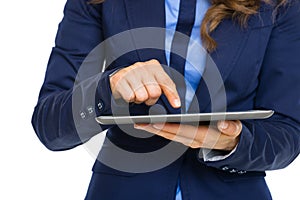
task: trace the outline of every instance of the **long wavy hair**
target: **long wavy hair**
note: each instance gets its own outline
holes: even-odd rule
[[[211,0],[211,7],[207,11],[201,25],[201,33],[202,42],[205,48],[210,52],[214,51],[216,49],[217,45],[216,41],[211,37],[211,34],[218,26],[224,19],[232,19],[236,21],[243,27],[247,26],[247,23],[250,16],[256,14],[262,2],[269,4],[278,4],[273,6],[279,7],[287,2],[287,0],[277,0],[275,3],[274,0]],[[90,3],[95,4],[104,2],[104,0],[91,0]]]

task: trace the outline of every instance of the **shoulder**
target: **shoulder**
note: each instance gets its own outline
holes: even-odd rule
[[[279,1],[277,0],[272,0],[271,3],[267,3],[263,2],[262,1],[261,6],[258,12],[258,14],[253,17],[259,21],[264,21],[261,23],[267,23],[265,24],[273,25],[275,28],[279,26],[284,25],[284,26],[290,23],[295,23],[300,25],[299,20],[300,22],[300,0],[287,0],[282,4],[276,3]]]
[[[276,8],[275,9],[273,14],[276,16],[276,22],[279,23],[285,22],[287,20],[295,20],[295,18],[299,20],[300,16],[300,1],[298,0],[287,0],[284,4],[279,6]]]
[[[100,12],[101,14],[102,4],[93,4],[92,5],[91,0],[67,0],[66,4],[65,5],[64,12],[70,12],[76,14],[83,15],[81,16],[87,15],[91,15],[95,17],[99,17]]]

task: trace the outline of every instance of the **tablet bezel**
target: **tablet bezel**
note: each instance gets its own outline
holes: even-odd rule
[[[168,122],[173,123],[182,123],[197,122],[208,121],[231,120],[235,120],[258,119],[265,119],[270,117],[274,114],[274,110],[250,110],[248,111],[224,112],[202,113],[175,114],[153,115],[149,115],[127,116],[100,116],[95,118],[97,122],[103,125],[113,125],[117,124],[119,125],[124,124],[147,123],[164,123]]]

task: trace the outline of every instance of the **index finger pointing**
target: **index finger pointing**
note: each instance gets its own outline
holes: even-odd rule
[[[166,73],[162,74],[161,74],[156,77],[157,79],[157,81],[166,97],[170,103],[174,108],[178,108],[181,107],[181,103],[179,95],[177,91],[175,83],[174,83]]]

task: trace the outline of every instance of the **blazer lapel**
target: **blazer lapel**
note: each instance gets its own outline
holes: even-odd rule
[[[133,42],[137,50],[137,53],[140,61],[146,61],[152,59],[157,59],[162,65],[167,73],[170,74],[169,67],[167,67],[167,63],[165,53],[165,18],[165,0],[124,0],[128,18]],[[163,94],[160,99],[157,103],[162,104],[164,108],[166,108],[167,113],[180,113],[182,109],[174,109],[168,102],[167,98]]]
[[[252,16],[249,21],[247,28],[241,28],[238,23],[234,23],[230,20],[224,20],[214,32],[212,36],[216,41],[218,45],[217,50],[208,56],[204,73],[196,91],[196,94],[193,99],[188,112],[199,112],[199,108],[201,112],[224,111],[226,108],[226,97],[224,83],[228,77],[232,70],[239,70],[235,67],[238,67],[236,63],[243,52],[244,48],[247,48],[247,43],[252,29],[259,28],[272,25],[272,9],[267,9],[265,5],[262,5],[259,15]]]
[[[198,112],[200,107],[201,112],[211,112],[209,107],[212,99],[214,102],[213,107],[213,111],[221,110],[226,108],[226,98],[224,102],[217,102],[219,101],[223,101],[226,95],[219,99],[215,96],[221,92],[225,93],[224,87],[224,83],[232,70],[236,67],[236,63],[245,48],[252,29],[270,25],[272,21],[270,18],[272,10],[263,4],[258,15],[250,17],[248,28],[243,29],[236,23],[234,23],[230,20],[224,20],[214,32],[212,35],[218,44],[217,50],[211,54],[207,60],[207,64],[201,80],[199,84],[189,110],[189,112]],[[126,10],[130,28],[130,32],[134,44],[137,50],[138,58],[142,61],[153,59],[159,60],[161,64],[166,65],[165,50],[164,52],[165,42],[165,1],[161,0],[124,0]]]
[[[140,60],[144,61],[152,59],[156,59],[160,61],[161,64],[166,65],[166,61],[164,49],[165,45],[165,2],[162,0],[124,0],[127,13],[127,16],[129,20],[129,24],[133,41],[137,50],[138,55]]]

